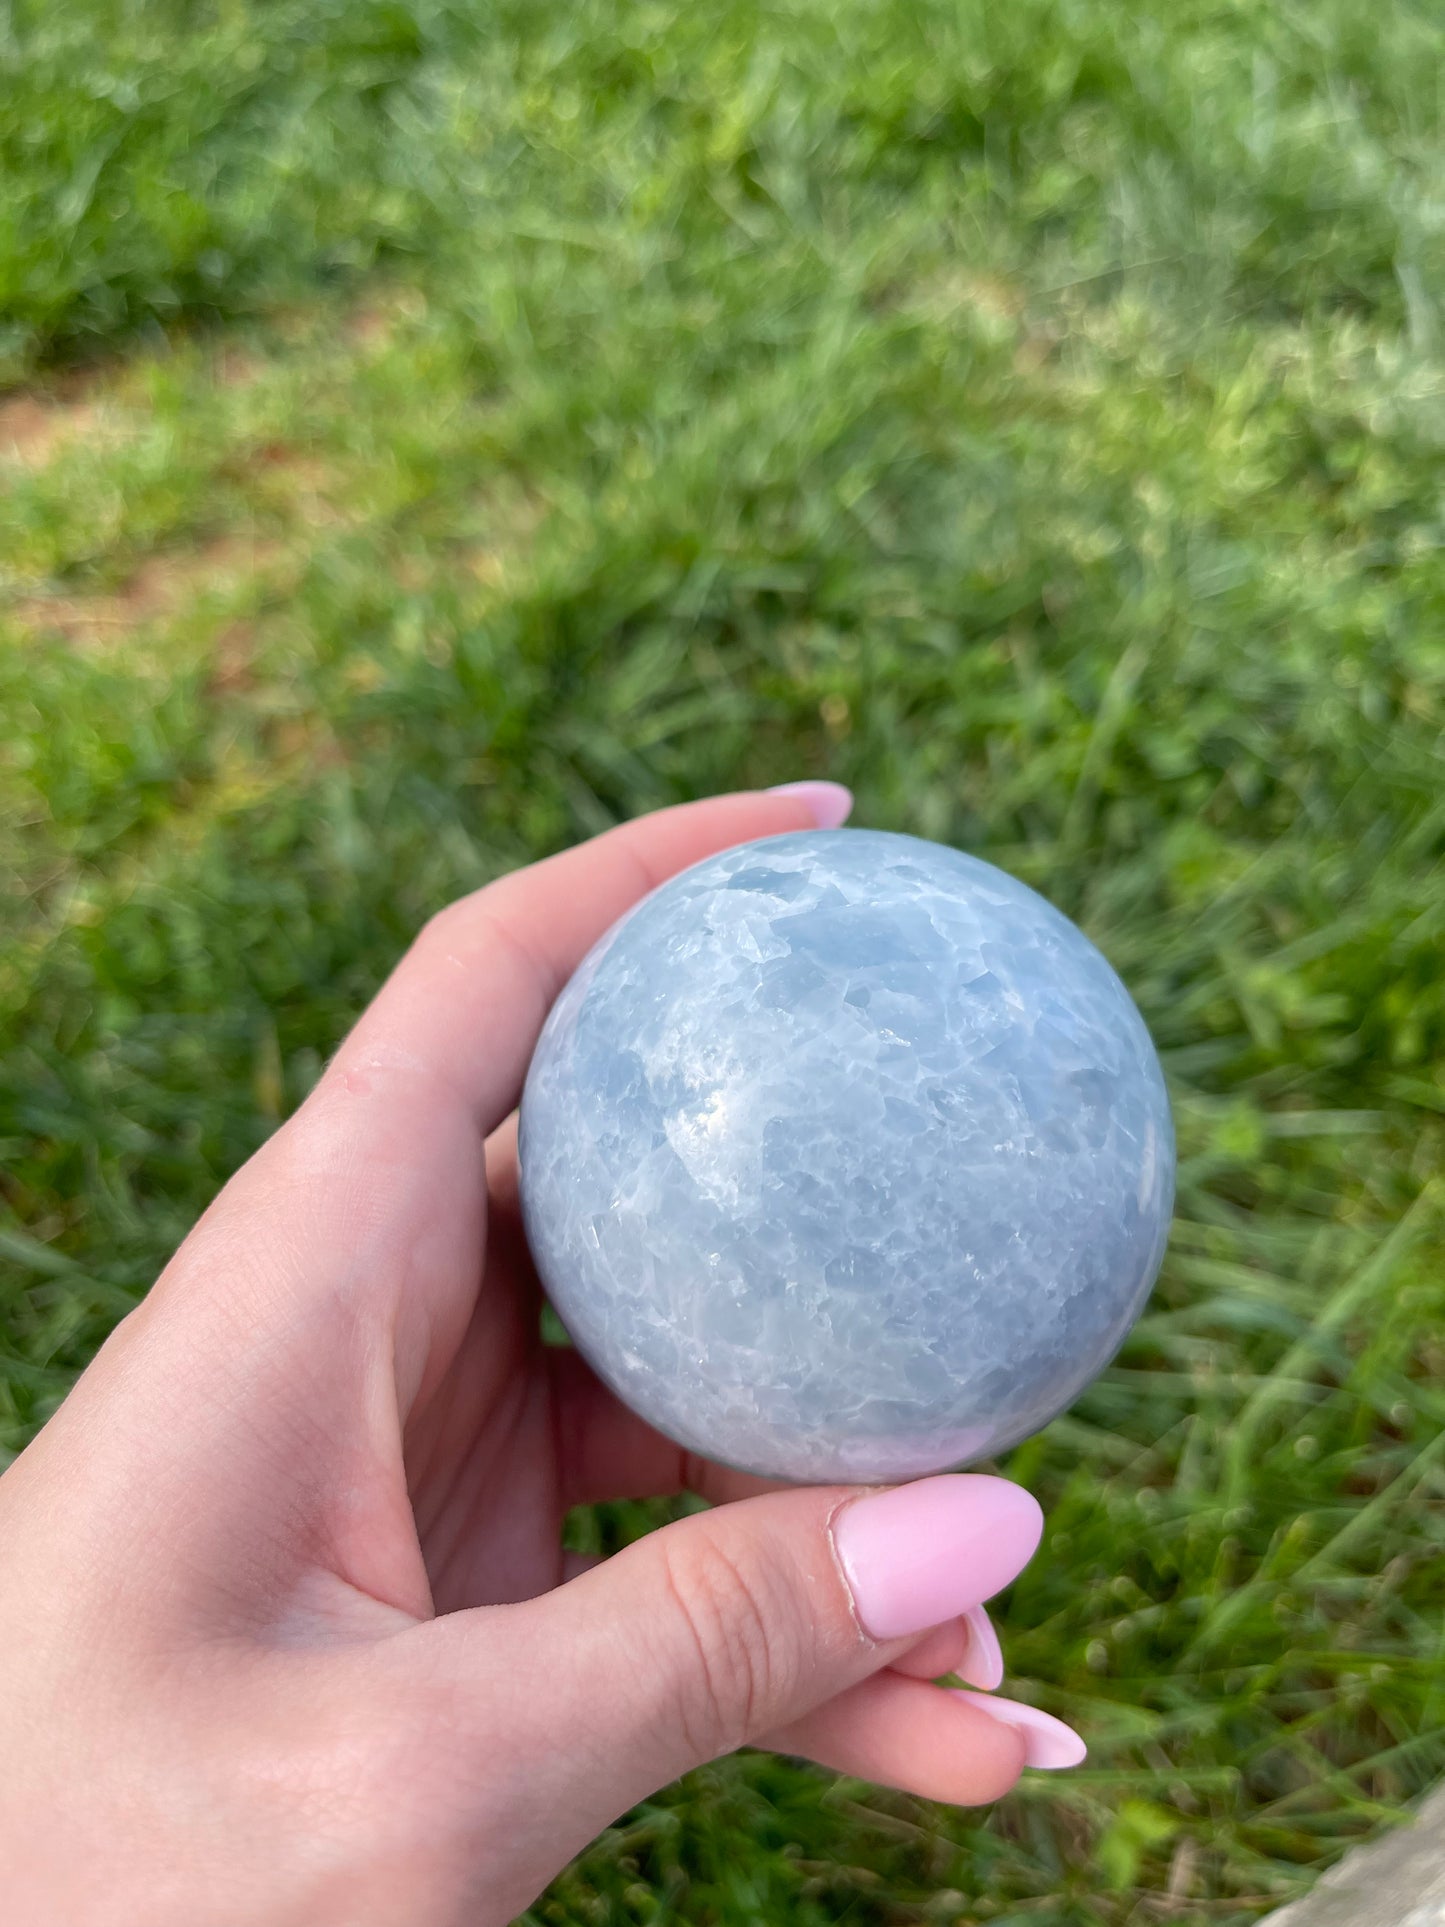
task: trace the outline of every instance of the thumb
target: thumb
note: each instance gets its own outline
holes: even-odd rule
[[[746,1743],[795,1726],[806,1714],[890,1664],[922,1634],[980,1604],[1013,1580],[1035,1552],[1043,1529],[1040,1507],[1023,1488],[987,1475],[946,1475],[887,1490],[797,1489],[736,1502],[664,1527],[555,1591],[514,1611],[512,1630],[525,1632],[526,1648],[547,1655],[546,1673],[530,1695],[534,1736],[568,1762],[565,1796],[579,1821],[594,1829],[684,1771]]]

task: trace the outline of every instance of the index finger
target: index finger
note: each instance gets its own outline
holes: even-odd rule
[[[484,1136],[514,1108],[531,1055],[551,1003],[589,948],[621,915],[661,882],[715,852],[752,838],[842,821],[850,798],[840,785],[815,783],[719,797],[658,811],[499,880],[444,909],[427,925],[339,1050],[327,1075],[345,1079],[370,1067],[413,1070],[429,1076],[461,1098]]]

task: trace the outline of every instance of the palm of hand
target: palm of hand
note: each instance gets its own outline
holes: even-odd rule
[[[560,1583],[565,1574],[560,1529],[568,1498],[561,1448],[563,1392],[539,1328],[540,1305],[523,1248],[499,1232],[494,1211],[479,1300],[463,1338],[439,1385],[408,1427],[406,1450],[411,1502],[436,1611],[530,1599]]]
[[[545,1345],[540,1330],[541,1294],[525,1243],[518,1209],[514,1128],[507,1124],[488,1143],[487,1247],[480,1290],[463,1336],[433,1391],[420,1402],[406,1430],[405,1455],[412,1508],[436,1611],[530,1599],[569,1578],[583,1563],[562,1551],[560,1524],[570,1507],[600,1497],[672,1491],[689,1482],[729,1496],[757,1483],[689,1464],[682,1453],[618,1406],[575,1354]]]
[[[413,1106],[409,1090],[392,1093],[409,1120],[418,1197],[413,1222],[430,1224],[429,1267],[418,1277],[414,1254],[393,1253],[395,1300],[423,1286],[444,1315],[428,1323],[429,1343],[411,1404],[399,1403],[359,1514],[369,1523],[353,1548],[339,1519],[321,1537],[340,1552],[333,1576],[415,1617],[532,1599],[556,1586],[584,1563],[562,1552],[560,1524],[568,1508],[595,1500],[672,1493],[686,1486],[716,1500],[766,1489],[765,1482],[706,1464],[685,1454],[619,1405],[576,1354],[542,1342],[541,1293],[525,1242],[518,1199],[515,1118],[508,1120],[488,1139],[482,1161],[464,1125],[434,1094]],[[395,1383],[405,1392],[405,1354],[398,1349],[391,1362]],[[346,1491],[340,1477],[322,1491]]]

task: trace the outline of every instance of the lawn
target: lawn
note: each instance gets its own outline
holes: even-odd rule
[[[1092,1758],[981,1813],[950,1812],[755,1754],[701,1772],[620,1823],[536,1905],[534,1923],[1243,1925],[1292,1895],[1445,1768],[1445,783],[1445,113],[1436,7],[1397,0],[793,0],[576,0],[566,7],[409,0],[11,0],[0,35],[0,1445],[20,1448],[225,1177],[292,1107],[422,917],[476,882],[646,807],[716,789],[827,773],[857,787],[859,821],[949,840],[1019,873],[1083,923],[1127,979],[1160,1044],[1177,1110],[1182,1180],[1172,1248],[1151,1310],[1106,1378],[1008,1465],[1049,1507],[1049,1540],[1002,1615],[1012,1690],[1079,1724]],[[622,1507],[574,1522],[578,1544],[613,1544],[657,1515]]]

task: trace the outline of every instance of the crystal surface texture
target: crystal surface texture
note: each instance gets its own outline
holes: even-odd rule
[[[557,1000],[532,1060],[521,1111],[520,1168],[526,1231],[546,1291],[576,1345],[626,1404],[683,1446],[734,1466],[800,1481],[888,1481],[978,1461],[1033,1433],[1070,1402],[1109,1361],[1143,1306],[1163,1255],[1173,1197],[1174,1141],[1163,1077],[1146,1027],[1113,968],[1076,927],[1027,886],[987,863],[928,841],[862,829],[788,834],[729,849],[656,889],[593,948]]]

